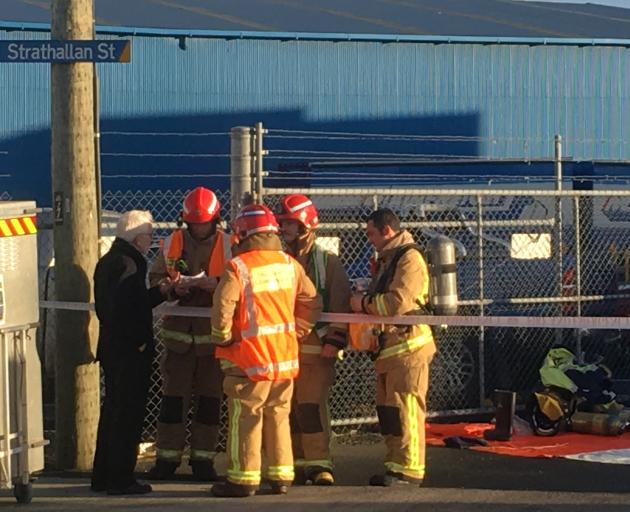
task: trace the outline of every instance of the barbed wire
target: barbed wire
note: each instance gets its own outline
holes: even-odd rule
[[[425,177],[446,179],[451,177],[458,178],[477,178],[481,176],[472,176],[469,174],[436,174],[414,173],[384,173],[377,172],[373,173],[363,172],[351,172],[318,170],[316,178],[327,176],[333,177],[338,176],[342,177],[346,176],[361,177],[374,177],[376,176],[385,178],[392,177]],[[497,177],[531,179],[540,178],[555,180],[555,176],[550,175],[532,176],[522,176],[511,174],[484,174],[480,177]],[[291,176],[296,174],[306,172],[301,170],[290,171],[278,170],[273,170],[267,179],[274,175]],[[581,176],[582,180],[587,176]],[[567,179],[572,179],[572,177],[567,177]]]
[[[197,153],[122,153],[102,152],[101,156],[118,157],[138,157],[142,158],[149,157],[153,157],[190,158],[223,158],[230,157],[230,154]]]
[[[131,136],[164,136],[187,137],[201,137],[230,135],[230,132],[144,132],[122,131],[102,131],[100,135]]]
[[[310,155],[326,161],[361,162],[365,163],[374,162],[391,162],[393,158],[400,162],[406,162],[429,161],[441,158],[446,159],[452,159],[456,158],[463,161],[484,159],[493,160],[497,160],[489,157],[485,158],[479,156],[443,154],[419,154],[414,157],[408,156],[404,156],[396,158],[399,155],[393,154],[390,156],[371,156],[367,155],[363,157],[354,155],[360,155],[360,153],[351,153],[347,156]],[[271,151],[266,159],[285,160],[293,160],[308,161],[308,155],[297,156],[279,155],[274,157]],[[310,165],[319,163],[318,161],[312,162],[309,161]]]
[[[149,179],[158,178],[156,179],[163,178],[229,178],[231,174],[197,174],[199,173],[191,174],[144,174],[102,174],[102,179],[139,178],[151,178]]]
[[[314,138],[329,138],[329,136],[335,137],[364,138],[372,139],[377,138],[389,138],[393,140],[407,139],[420,140],[435,140],[462,141],[483,140],[483,137],[475,136],[446,135],[442,136],[430,135],[402,134],[367,133],[353,132],[319,131],[297,130],[273,129],[269,129],[267,137],[273,137],[273,134],[283,134],[288,138],[294,138],[291,134],[298,134],[302,137],[307,138],[311,136]]]
[[[455,155],[441,154],[411,153],[403,153],[395,152],[383,153],[379,152],[345,151],[306,150],[296,149],[281,150],[271,149],[269,151],[269,155],[280,153],[286,153],[290,154],[301,153],[308,155],[344,155],[357,156],[355,155],[364,156],[388,156],[411,157],[430,157],[441,156],[450,157]],[[478,155],[456,155],[458,158],[468,158],[466,157],[478,158]]]
[[[520,142],[527,143],[531,142],[553,144],[553,138],[538,137],[511,137],[489,136],[442,135],[396,134],[351,132],[321,131],[274,129],[270,129],[265,138],[271,138],[341,140],[375,140],[373,139],[404,141],[414,140],[418,141],[455,142]],[[605,138],[601,137],[593,138],[567,137],[563,136],[561,141],[566,142],[570,141],[576,143],[613,143],[630,144],[630,140]]]

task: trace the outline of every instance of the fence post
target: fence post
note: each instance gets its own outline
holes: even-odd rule
[[[562,296],[563,290],[563,256],[564,258],[563,226],[562,197],[559,193],[556,198],[556,231],[557,255],[557,273],[558,291],[557,296]],[[563,184],[562,183],[563,178],[562,171],[562,139],[561,135],[557,134],[554,139],[554,160],[555,182],[555,189],[558,193],[562,191]],[[559,343],[562,341],[562,329],[556,329],[556,342]],[[557,311],[562,317],[562,305],[560,304]]]
[[[251,178],[252,174],[251,155],[251,143],[250,139],[251,131],[250,127],[232,127],[230,134],[230,141],[231,145],[230,158],[231,190],[231,197],[230,220],[233,221],[243,205],[251,202]]]
[[[577,296],[576,310],[576,314],[578,317],[582,316],[582,294],[581,275],[582,271],[581,266],[581,239],[582,235],[581,230],[581,221],[580,198],[575,195],[574,200],[575,250],[576,254],[575,267],[575,292]],[[577,328],[576,345],[576,350],[579,362],[583,364],[582,339],[582,330]]]
[[[485,292],[484,283],[485,275],[483,258],[484,258],[483,220],[483,197],[477,194],[477,234],[479,271],[479,290],[480,308],[479,315],[482,319],[485,315]],[[478,354],[479,360],[479,390],[480,408],[484,408],[485,394],[485,328],[481,325],[479,335],[479,350]]]
[[[268,132],[264,130],[262,122],[257,122],[255,128],[255,139],[256,143],[255,150],[255,193],[256,201],[262,205],[264,192],[263,183],[264,169],[263,160],[263,156],[268,153],[263,148],[263,135]]]

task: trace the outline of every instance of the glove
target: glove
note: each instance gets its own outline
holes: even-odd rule
[[[347,346],[347,337],[346,333],[337,332],[333,332],[327,334],[324,338],[322,343],[325,344],[331,345],[341,350]]]

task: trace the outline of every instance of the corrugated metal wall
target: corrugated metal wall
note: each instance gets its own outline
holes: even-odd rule
[[[103,131],[226,132],[231,126],[262,121],[271,128],[365,132],[458,135],[470,137],[465,144],[426,145],[413,152],[494,157],[550,157],[553,153],[552,136],[559,132],[566,138],[565,153],[577,159],[630,160],[630,46],[610,46],[483,44],[435,44],[406,42],[245,39],[133,37],[132,64],[99,64]],[[49,169],[49,66],[35,64],[0,64],[0,152],[0,174],[11,174],[10,184],[0,177],[0,189],[16,188],[20,193],[33,184],[32,176],[41,177],[39,197],[45,188]],[[153,170],[157,172],[207,170],[227,171],[228,165],[224,158],[189,159],[175,158],[123,157],[115,153],[154,153],[164,149],[164,137],[133,138],[111,135],[103,139],[103,174]],[[194,152],[224,154],[229,150],[227,137],[209,141],[171,140],[168,153]],[[46,39],[47,33],[0,31],[0,39]],[[148,184],[129,182],[130,188],[147,188]]]

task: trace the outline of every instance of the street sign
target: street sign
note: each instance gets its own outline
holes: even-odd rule
[[[67,40],[63,41],[49,40],[6,40],[0,42],[0,62],[19,63],[74,63],[79,62],[112,63],[125,63],[130,62],[131,54],[131,40]]]

